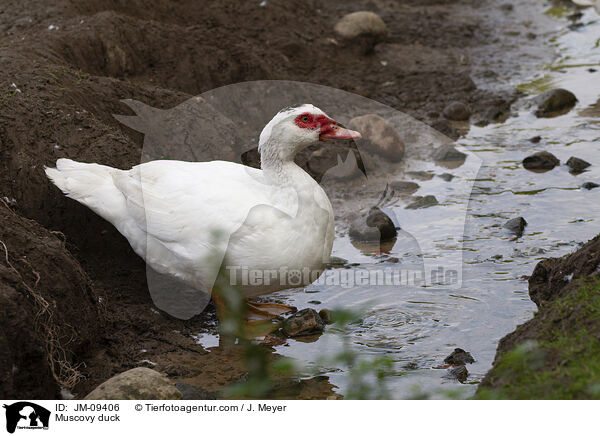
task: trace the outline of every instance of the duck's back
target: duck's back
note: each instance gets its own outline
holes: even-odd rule
[[[87,206],[114,225],[128,240],[133,249],[156,271],[181,280],[197,288],[209,291],[225,258],[228,266],[253,269],[319,267],[330,254],[333,235],[333,217],[330,204],[319,186],[307,175],[299,196],[295,188],[285,189],[267,182],[261,170],[226,161],[190,162],[165,160],[153,161],[136,166],[129,170],[121,170],[101,165],[80,163],[66,159],[59,159],[56,169],[46,169],[47,174],[66,194]],[[277,286],[263,287],[259,286],[245,293],[258,294],[277,290]]]

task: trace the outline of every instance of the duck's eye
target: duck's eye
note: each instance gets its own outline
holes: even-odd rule
[[[309,116],[305,115],[301,118],[302,121],[306,123],[309,122],[310,118],[309,120]]]

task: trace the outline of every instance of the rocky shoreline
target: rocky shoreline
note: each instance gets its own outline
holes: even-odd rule
[[[575,252],[560,258],[549,258],[538,263],[529,279],[529,295],[539,309],[532,319],[519,327],[500,341],[493,366],[479,386],[475,398],[484,399],[600,399],[600,361],[598,357],[600,352],[600,234]]]

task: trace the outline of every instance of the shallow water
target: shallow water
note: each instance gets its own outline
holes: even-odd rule
[[[399,173],[396,180],[414,180],[421,186],[414,195],[435,195],[440,204],[426,209],[406,210],[403,199],[387,204],[386,210],[406,232],[387,253],[372,254],[352,244],[342,223],[338,228],[333,255],[347,259],[353,271],[392,268],[408,264],[420,265],[427,258],[444,265],[463,264],[461,284],[442,286],[336,286],[315,283],[306,289],[281,292],[272,296],[298,307],[355,309],[363,312],[361,321],[350,325],[348,332],[352,349],[363,359],[386,356],[394,361],[394,372],[385,382],[393,398],[406,398],[424,395],[431,398],[448,396],[448,389],[460,396],[469,396],[492,364],[498,340],[533,315],[536,306],[529,299],[527,277],[540,259],[567,254],[600,232],[600,189],[586,190],[579,187],[587,181],[600,182],[600,28],[600,17],[592,8],[583,11],[582,25],[569,31],[567,18],[556,18],[557,31],[550,37],[558,55],[552,64],[543,66],[525,83],[511,83],[534,95],[551,87],[563,87],[573,92],[580,102],[569,113],[555,118],[535,118],[526,96],[514,106],[512,116],[504,123],[472,128],[456,143],[473,153],[462,166],[452,169],[441,167],[429,162],[409,161],[408,170],[425,170],[435,175],[450,173],[456,176],[449,182],[437,177],[422,182]],[[316,373],[328,376],[342,394],[347,391],[348,369],[326,360],[344,348],[341,337],[334,328],[330,328],[315,342],[290,341],[276,349],[279,354],[297,359],[307,375]],[[446,369],[436,369],[456,346],[471,351],[477,362],[468,366],[470,375],[465,385],[446,377]],[[563,165],[545,173],[535,173],[525,170],[520,163],[524,157],[541,149],[557,155]],[[522,215],[528,223],[523,236],[518,239],[501,226],[508,220]],[[583,174],[572,175],[564,164],[571,155],[593,163]],[[416,235],[421,253],[415,252],[410,235]],[[199,342],[209,345],[215,338],[205,334]],[[528,139],[538,135],[543,139],[536,145]]]

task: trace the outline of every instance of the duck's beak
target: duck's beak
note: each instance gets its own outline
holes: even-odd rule
[[[324,141],[330,139],[345,140],[361,138],[361,134],[359,132],[351,130],[341,127],[336,124],[331,123],[331,124],[324,125],[321,129],[319,136],[319,140]]]

